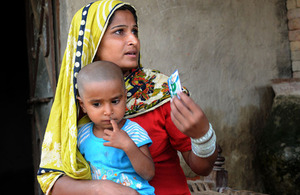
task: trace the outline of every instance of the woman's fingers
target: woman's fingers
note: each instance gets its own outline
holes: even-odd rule
[[[185,94],[184,93],[180,93],[179,95],[180,99],[176,97],[173,98],[171,104],[171,115],[173,123],[174,123],[179,130],[185,134],[190,137],[199,137],[205,133],[206,130],[207,132],[208,126],[208,121],[205,115],[199,106],[189,97]]]
[[[171,107],[171,111],[176,119],[177,119],[179,123],[181,123],[184,129],[186,129],[190,128],[190,124],[195,120],[193,120],[194,114],[194,108],[197,107],[197,106],[190,97],[183,93],[179,93],[179,95],[180,99],[176,97],[174,97],[172,101],[173,107],[172,109]]]
[[[187,124],[185,124],[188,117],[188,115],[190,115],[188,110],[183,104],[176,96],[175,98],[173,98],[171,105],[171,116],[173,120],[174,123],[180,131],[183,131],[186,125]]]
[[[187,94],[180,92],[182,93],[179,93],[180,100],[182,101],[182,102],[191,113],[193,113],[199,110],[200,108]]]
[[[171,111],[171,118],[175,126],[181,131],[183,131],[184,127],[183,129],[183,126],[178,120],[173,113],[173,111]],[[171,110],[172,108],[172,103],[171,105]]]

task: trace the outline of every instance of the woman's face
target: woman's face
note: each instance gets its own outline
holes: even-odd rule
[[[138,64],[139,55],[140,47],[140,42],[138,38],[138,27],[135,21],[133,14],[128,10],[119,10],[115,12],[114,17],[111,23],[108,27],[101,41],[100,45],[96,54],[95,60],[99,60],[108,61],[112,62],[116,64],[123,70],[124,74],[128,73],[128,71],[134,68],[137,68]]]

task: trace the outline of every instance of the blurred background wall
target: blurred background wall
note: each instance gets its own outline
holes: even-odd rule
[[[258,141],[267,116],[271,108],[274,95],[270,85],[273,78],[291,78],[291,66],[285,0],[203,0],[166,0],[162,1],[148,0],[127,0],[137,8],[140,42],[141,40],[141,61],[144,67],[157,69],[168,75],[178,68],[182,84],[190,90],[191,96],[204,111],[216,131],[218,142],[222,148],[226,161],[225,167],[229,173],[229,187],[259,191],[263,190],[256,154]],[[63,55],[70,23],[73,16],[78,9],[90,2],[86,1],[60,0],[60,25],[61,57]]]

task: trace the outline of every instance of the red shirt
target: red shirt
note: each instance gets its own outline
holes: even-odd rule
[[[183,152],[191,150],[191,143],[190,138],[185,135],[179,131],[173,123],[171,119],[170,112],[171,110],[169,102],[149,112],[131,119],[129,119],[136,122],[140,125],[147,131],[153,143],[149,148],[151,154],[155,165],[155,175],[153,179],[149,182],[155,189],[155,194],[160,195],[164,195],[171,194],[169,195],[182,194],[191,194],[187,185],[186,178],[180,165],[179,158],[177,154],[177,150]]]

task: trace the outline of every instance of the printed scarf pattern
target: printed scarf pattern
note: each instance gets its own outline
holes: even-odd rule
[[[125,83],[127,91],[127,98],[126,111],[125,115],[128,119],[136,116],[150,111],[162,105],[170,100],[170,94],[168,88],[167,79],[168,77],[158,72],[160,71],[141,68],[139,68],[136,70],[125,79]]]

